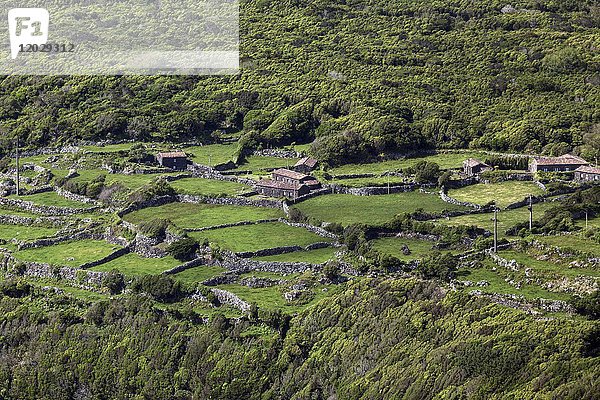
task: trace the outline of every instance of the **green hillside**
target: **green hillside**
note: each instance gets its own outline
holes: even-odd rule
[[[507,3],[494,0],[473,1],[377,0],[369,2],[311,1],[300,2],[259,0],[241,3],[241,74],[225,77],[10,77],[0,81],[0,129],[6,136],[22,136],[31,146],[85,139],[116,139],[120,138],[215,141],[221,131],[241,131],[243,148],[317,140],[312,153],[332,164],[362,161],[386,152],[403,152],[422,147],[475,147],[489,149],[557,153],[588,143],[590,147],[579,149],[589,156],[597,150],[600,92],[600,56],[596,50],[600,41],[600,9],[594,0],[566,1],[544,0],[512,2],[513,8],[503,8]]]

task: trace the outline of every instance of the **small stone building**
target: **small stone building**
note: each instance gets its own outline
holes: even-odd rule
[[[479,174],[483,172],[492,170],[493,168],[485,163],[477,159],[469,158],[463,162],[463,171],[465,175],[469,176],[473,176]]]
[[[588,166],[581,166],[575,170],[575,180],[583,182],[596,182],[600,183],[600,168]]]
[[[311,192],[307,185],[301,184],[278,181],[268,179],[264,179],[257,182],[254,189],[260,194],[272,197],[285,197],[291,199],[295,199]]]
[[[315,181],[315,178],[305,174],[287,169],[282,168],[276,170],[272,172],[272,179],[275,181],[290,183],[297,184],[297,185],[304,184],[309,181]]]
[[[187,156],[184,152],[178,151],[172,152],[164,152],[158,153],[156,157],[158,162],[161,166],[175,170],[184,170],[187,168],[188,160]]]
[[[295,171],[307,174],[311,172],[316,168],[318,164],[318,160],[312,158],[306,157],[300,159],[294,166],[293,168]]]
[[[541,172],[569,172],[577,170],[580,167],[589,165],[589,163],[581,158],[570,154],[566,154],[559,157],[536,157],[531,161],[530,170],[532,173]]]

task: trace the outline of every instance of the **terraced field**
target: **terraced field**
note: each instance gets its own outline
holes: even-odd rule
[[[57,194],[56,192],[51,191],[36,194],[23,196],[19,196],[18,199],[35,203],[36,204],[46,206],[64,207],[77,208],[89,208],[93,206],[89,204],[76,201],[68,199]],[[13,195],[8,197],[15,199],[18,196]]]
[[[257,257],[253,258],[260,261],[281,262],[305,262],[315,264],[320,264],[335,258],[335,254],[339,249],[330,247],[307,251],[301,251],[270,256]]]
[[[397,258],[402,261],[411,261],[425,258],[433,252],[434,252],[433,247],[435,243],[433,242],[423,240],[402,238],[389,237],[387,238],[382,238],[371,241],[373,248],[384,254],[388,254]],[[407,245],[411,253],[407,255],[402,252],[403,245]]]
[[[473,214],[460,216],[447,219],[439,219],[437,223],[453,226],[476,226],[489,231],[493,231],[493,213],[486,213],[484,214]],[[526,206],[518,209],[500,211],[498,214],[498,227],[499,237],[506,237],[506,231],[510,228],[520,223],[526,223],[529,219],[529,212]],[[545,211],[555,206],[553,203],[540,203],[534,205],[534,221],[542,217]]]
[[[47,237],[52,236],[57,233],[58,228],[53,228],[34,226],[10,225],[0,225],[0,239],[8,241],[12,239],[17,239],[23,241],[27,241]]]
[[[537,196],[545,193],[534,183],[530,182],[507,181],[505,182],[490,184],[481,184],[473,185],[449,191],[448,195],[458,200],[484,205],[489,203],[494,200],[498,206],[503,208],[511,204],[522,200],[526,198],[530,195]]]
[[[235,196],[253,189],[249,186],[235,182],[214,180],[201,178],[185,178],[169,183],[178,193],[194,195],[213,196],[224,194],[228,196]]]
[[[95,271],[103,271],[107,272],[115,269],[127,276],[132,276],[150,274],[159,274],[183,263],[170,256],[167,256],[163,258],[145,258],[134,253],[130,253],[104,264],[102,264],[91,269]]]
[[[171,220],[176,226],[186,229],[197,228],[213,226],[244,221],[253,221],[265,219],[273,219],[283,217],[283,212],[277,209],[263,208],[244,206],[234,206],[186,203],[172,203],[161,206],[147,208],[125,215],[123,219],[136,224],[140,222],[157,218]]]
[[[332,240],[317,235],[302,228],[290,226],[282,223],[275,222],[273,223],[263,223],[254,225],[238,226],[220,229],[198,232],[193,232],[189,235],[200,240],[208,239],[212,243],[234,252],[244,252],[284,246],[291,246],[295,245],[304,247],[311,244],[319,242],[328,242]]]
[[[63,243],[55,245],[18,251],[13,254],[16,259],[27,262],[38,262],[47,263],[52,265],[76,267],[85,263],[98,260],[106,256],[120,247],[103,241],[93,240],[82,240]]]
[[[299,203],[295,207],[310,217],[327,222],[336,222],[346,225],[357,223],[371,224],[375,225],[384,223],[391,220],[395,215],[414,212],[419,209],[423,209],[427,212],[434,213],[440,213],[445,210],[465,210],[466,208],[443,202],[437,194],[425,194],[417,191],[397,194],[374,196],[359,196],[339,194],[320,196]]]

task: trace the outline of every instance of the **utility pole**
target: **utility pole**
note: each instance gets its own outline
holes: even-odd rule
[[[588,228],[588,211],[586,208],[585,215],[585,227],[587,231]]]
[[[19,139],[17,135],[16,144],[15,160],[16,162],[16,195],[20,197],[20,172],[19,151]]]
[[[390,192],[390,173],[391,172],[387,171],[387,193],[389,196]]]
[[[494,253],[497,253],[498,249],[498,209],[495,205],[494,212],[494,216],[493,220],[494,224]]]
[[[528,207],[529,213],[529,228],[530,232],[532,231],[533,223],[533,210],[532,195],[530,195],[529,198],[529,203]]]

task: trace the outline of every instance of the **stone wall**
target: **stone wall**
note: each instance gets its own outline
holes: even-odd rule
[[[114,260],[131,252],[131,247],[125,247],[117,250],[103,258],[99,260],[94,261],[80,265],[78,268],[83,270],[92,268],[96,266],[104,264]]]
[[[338,241],[339,240],[338,236],[320,227],[308,224],[302,223],[294,223],[282,218],[278,220],[280,222],[293,227],[297,227],[305,229],[322,237],[329,238],[333,240]]]
[[[66,216],[87,213],[98,209],[101,207],[79,208],[61,207],[37,205],[35,203],[18,199],[12,199],[0,197],[0,205],[8,207],[17,208],[32,213],[53,216]]]
[[[29,249],[36,248],[45,247],[67,242],[78,240],[104,240],[104,234],[87,231],[80,231],[65,235],[48,238],[44,238],[36,240],[31,242],[21,243],[18,247],[19,250]]]
[[[273,157],[280,158],[299,158],[303,157],[302,153],[293,150],[275,149],[263,149],[261,150],[257,150],[253,152],[253,156]]]
[[[221,304],[229,305],[242,311],[245,312],[249,311],[251,307],[250,303],[243,300],[236,295],[230,292],[220,289],[212,288],[214,289],[210,289],[217,299]]]
[[[479,210],[483,207],[480,205],[468,202],[464,202],[451,197],[443,190],[440,190],[439,195],[440,193],[440,198],[445,202],[455,205],[467,207],[477,209],[475,210]]]
[[[0,215],[0,224],[11,225],[36,226],[45,226],[50,225],[54,227],[59,227],[64,225],[69,222],[62,217],[42,217],[32,218],[13,215]]]
[[[162,196],[160,197],[156,197],[147,201],[134,203],[122,210],[117,213],[118,217],[122,217],[125,215],[144,208],[161,206],[162,205],[172,203],[178,200],[172,196]]]
[[[244,198],[232,198],[228,197],[214,198],[201,196],[179,195],[177,197],[179,201],[184,203],[207,204],[221,205],[244,206],[261,207],[266,208],[283,209],[283,202],[279,201],[264,199],[256,200]]]
[[[337,185],[330,185],[333,193],[340,194],[348,194],[358,196],[365,196],[388,195],[388,186],[355,187],[348,187]],[[389,187],[389,194],[409,192],[424,188],[435,188],[437,185],[429,184],[424,185],[416,184],[406,184],[404,185],[394,185]]]
[[[206,265],[207,264],[207,260],[203,257],[199,257],[195,259],[173,268],[162,272],[162,274],[169,275],[173,275],[191,268],[194,268],[202,265]]]
[[[62,154],[73,153],[78,153],[81,149],[76,146],[67,145],[62,147],[56,148],[41,148],[29,150],[21,150],[19,153],[20,157],[30,157],[42,155]],[[14,151],[11,155],[14,159]]]
[[[66,190],[59,187],[54,187],[53,190],[59,195],[69,200],[80,202],[88,204],[100,205],[102,204],[98,201],[93,199],[82,195],[76,194]]]
[[[219,261],[215,261],[215,265],[219,266],[226,269],[231,272],[243,273],[244,272],[257,271],[270,272],[284,274],[302,273],[308,271],[319,271],[322,269],[322,265],[299,262],[273,262],[253,260],[248,258],[240,258],[234,254],[227,252],[223,252],[223,259]]]
[[[188,232],[198,232],[205,231],[214,230],[232,227],[239,226],[254,225],[264,223],[277,222],[281,219],[261,219],[263,220],[249,221],[242,221],[234,223],[224,224],[206,227],[196,228],[186,228],[185,231]]]

